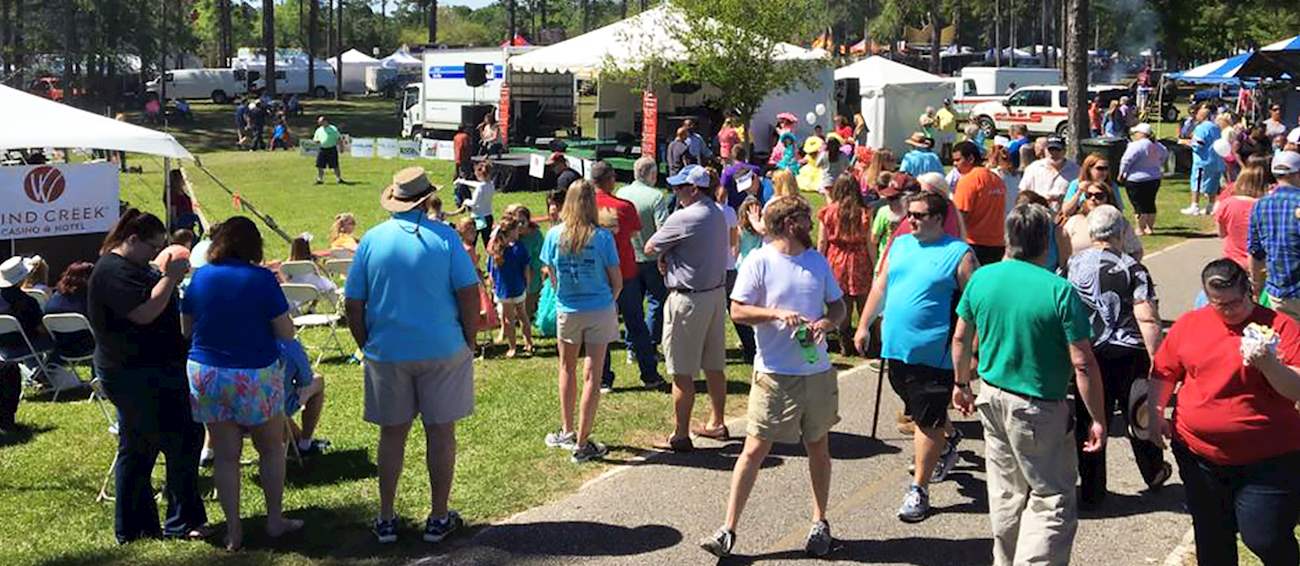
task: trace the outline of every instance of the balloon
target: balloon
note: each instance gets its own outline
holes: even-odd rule
[[[813,112],[808,112],[805,117],[806,122],[810,125],[814,125],[817,120],[817,115]]]
[[[825,104],[819,103],[815,107],[815,112],[817,116],[823,116],[826,112],[826,108]]]
[[[1212,146],[1213,151],[1221,157],[1227,157],[1231,150],[1230,145],[1225,139],[1219,139],[1214,142]]]

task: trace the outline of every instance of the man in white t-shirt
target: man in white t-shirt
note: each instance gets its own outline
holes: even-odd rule
[[[1059,208],[1061,201],[1064,197],[1070,182],[1079,177],[1079,165],[1065,157],[1065,141],[1059,137],[1053,136],[1046,139],[1047,156],[1035,161],[1026,167],[1019,186],[1019,191],[1030,191],[1035,192],[1047,199],[1055,208]]]
[[[826,259],[813,248],[811,236],[812,219],[810,206],[801,197],[782,197],[772,201],[763,216],[771,241],[744,259],[731,298],[732,320],[755,327],[757,352],[747,414],[747,439],[734,468],[725,524],[711,536],[700,541],[702,548],[719,557],[729,556],[735,542],[735,528],[762,463],[774,442],[791,443],[802,441],[807,451],[814,496],[813,526],[806,542],[806,553],[817,558],[828,554],[833,541],[825,517],[831,474],[828,432],[839,421],[837,376],[827,356],[825,334],[837,328],[847,315],[841,292]]]

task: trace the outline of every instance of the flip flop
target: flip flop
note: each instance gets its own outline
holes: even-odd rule
[[[726,440],[730,438],[729,431],[725,424],[720,427],[721,428],[710,430],[701,426],[693,426],[691,430],[691,434],[697,437],[706,438],[716,440]]]
[[[674,439],[668,438],[653,442],[652,447],[658,450],[681,453],[694,451],[694,445],[689,438]]]

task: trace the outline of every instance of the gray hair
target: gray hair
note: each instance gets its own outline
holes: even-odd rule
[[[941,193],[946,196],[951,195],[951,189],[946,179],[942,174],[935,172],[926,172],[916,177],[916,181],[924,187],[928,187]]]
[[[1011,257],[1021,260],[1032,260],[1043,256],[1047,250],[1051,231],[1054,227],[1053,216],[1048,208],[1037,204],[1022,204],[1015,207],[1008,216],[1005,223],[1008,253]]]
[[[1108,241],[1122,234],[1127,227],[1123,214],[1114,206],[1108,204],[1095,207],[1087,216],[1087,221],[1090,237],[1095,241]]]
[[[610,164],[603,160],[598,160],[592,164],[590,172],[590,177],[592,181],[598,185],[602,185],[607,182],[612,184],[615,179],[615,173],[614,169]]]
[[[657,180],[658,169],[656,161],[652,157],[644,156],[636,160],[633,167],[635,179],[647,185],[653,186]]]

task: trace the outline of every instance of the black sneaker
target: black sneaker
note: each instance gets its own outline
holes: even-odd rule
[[[1164,462],[1161,469],[1148,486],[1146,491],[1150,493],[1158,491],[1162,489],[1167,481],[1171,478],[1173,472],[1172,467],[1169,463]]]
[[[397,527],[398,529],[398,519],[395,515],[392,519],[384,520],[381,518],[376,518],[372,526],[372,532],[376,537],[378,542],[382,544],[390,544],[396,542],[398,538]]]
[[[316,438],[311,440],[310,445],[305,449],[300,447],[298,451],[299,454],[304,457],[315,456],[322,454],[332,445],[327,439]]]
[[[700,540],[699,544],[701,548],[717,557],[722,558],[730,556],[735,543],[735,532],[720,527],[714,534],[706,538]]]
[[[580,446],[575,449],[571,457],[572,463],[581,463],[602,458],[608,454],[608,449],[605,445],[590,439],[585,445]]]
[[[814,524],[808,536],[805,549],[807,554],[812,557],[818,558],[826,556],[830,553],[833,541],[829,525],[827,521],[823,520]]]
[[[649,390],[663,390],[669,385],[662,377],[656,376],[652,380],[643,382],[644,387]]]
[[[440,542],[449,536],[450,534],[464,526],[464,521],[457,512],[450,509],[446,517],[439,519],[430,516],[426,521],[423,537],[424,542],[435,543]]]

